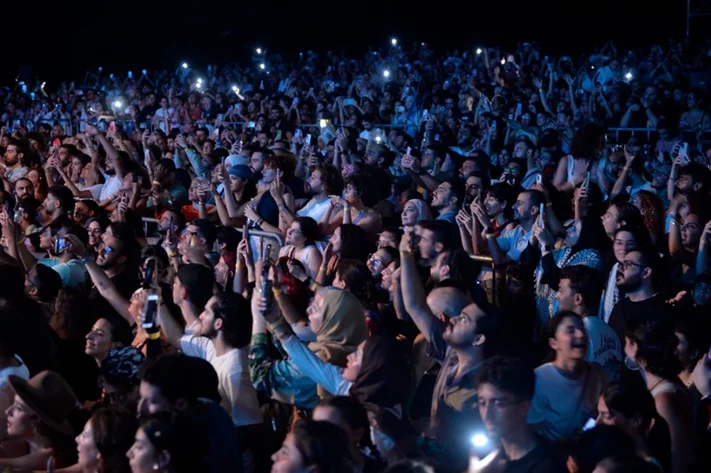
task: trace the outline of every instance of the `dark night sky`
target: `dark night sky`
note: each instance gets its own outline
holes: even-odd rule
[[[16,73],[18,66],[32,65],[34,75],[50,81],[83,74],[87,67],[103,66],[105,71],[177,66],[182,59],[198,65],[235,59],[246,59],[256,45],[295,56],[301,50],[325,51],[329,48],[361,54],[371,45],[383,46],[393,34],[404,42],[427,41],[437,49],[482,45],[509,45],[524,40],[536,39],[549,50],[572,55],[581,48],[615,39],[623,44],[638,45],[684,35],[685,0],[599,0],[592,2],[550,0],[521,2],[500,0],[489,2],[459,0],[417,1],[422,7],[415,9],[415,2],[358,0],[351,2],[315,0],[295,1],[272,0],[223,2],[172,0],[130,0],[106,2],[77,0],[57,3],[52,9],[38,10],[36,2],[20,2],[19,8],[27,10],[13,16],[23,21],[11,21],[7,16],[2,24],[3,62],[8,65],[0,70],[3,84]],[[705,20],[694,20],[700,33]],[[64,4],[72,7],[59,10]]]

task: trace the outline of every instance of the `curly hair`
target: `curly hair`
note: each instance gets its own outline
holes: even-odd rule
[[[655,242],[660,240],[664,234],[664,227],[665,215],[663,202],[657,195],[649,191],[642,190],[637,193],[636,198],[637,206],[641,212],[642,222]]]
[[[126,454],[134,442],[134,437],[138,424],[135,414],[124,410],[105,408],[95,411],[90,420],[93,438],[100,455],[99,473],[127,473],[131,471]]]

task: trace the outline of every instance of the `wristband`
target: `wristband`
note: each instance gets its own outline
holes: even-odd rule
[[[283,294],[283,290],[282,288],[278,288],[272,287],[272,292],[274,296],[274,297],[278,297],[279,295]]]
[[[401,257],[402,256],[410,257],[414,256],[412,252],[404,250],[400,250]]]
[[[150,340],[155,340],[160,339],[161,333],[160,335],[160,331],[156,331],[158,332],[148,333],[147,334],[147,338]]]
[[[319,286],[319,285],[316,281],[312,281],[310,285],[309,284],[309,288],[312,292],[316,292],[318,290]]]
[[[486,239],[494,239],[496,238],[496,234],[492,232],[493,233],[486,233],[485,236]]]

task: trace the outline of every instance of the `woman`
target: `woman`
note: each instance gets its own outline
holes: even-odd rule
[[[126,345],[130,345],[132,338],[131,330],[126,321],[115,316],[107,315],[97,320],[91,330],[86,336],[85,352],[94,359],[100,367],[103,360],[108,356],[111,349]]]
[[[605,213],[601,218],[602,224],[609,239],[612,240],[617,229],[624,225],[630,226],[634,228],[640,228],[644,227],[640,210],[631,203],[624,202],[610,205]]]
[[[691,290],[696,274],[696,266],[697,254],[702,233],[706,220],[702,215],[701,210],[698,205],[689,205],[689,214],[681,217],[678,204],[679,200],[675,198],[671,205],[669,213],[671,217],[669,232],[668,247],[672,263],[672,269],[669,280],[671,286],[669,290],[671,294],[676,294],[682,290]]]
[[[362,261],[366,260],[369,253],[369,244],[364,230],[358,226],[353,224],[343,224],[339,227],[337,227],[323,253],[323,259],[315,280],[320,285],[325,286],[329,284],[335,279],[337,265],[341,259],[354,259]]]
[[[86,162],[74,156],[69,169],[72,174],[69,176],[61,166],[55,168],[64,181],[64,185],[70,189],[75,197],[91,199],[98,201],[105,181],[104,176],[92,161]],[[48,172],[47,176],[48,182],[51,177]]]
[[[643,190],[635,194],[631,199],[631,203],[637,207],[640,211],[643,223],[651,238],[651,242],[655,248],[663,250],[665,216],[664,211],[664,205],[659,196],[649,191]]]
[[[285,439],[281,447],[271,458],[273,462],[271,473],[305,473],[309,472],[328,473],[355,473],[360,471],[345,432],[340,428],[329,422],[310,420],[300,420]]]
[[[674,325],[670,318],[658,318],[646,319],[638,317],[628,321],[625,333],[625,363],[631,368],[639,370],[649,392],[653,396],[657,411],[669,426],[671,439],[671,472],[676,473],[685,473],[692,459],[691,454],[694,444],[692,400],[689,393],[678,377],[682,367],[676,353],[679,341],[674,332]]]
[[[533,227],[533,233],[538,240],[542,254],[540,262],[536,270],[536,303],[539,320],[542,327],[558,310],[558,302],[556,295],[558,288],[560,269],[567,266],[580,265],[587,266],[597,270],[602,274],[604,270],[603,252],[607,245],[604,229],[595,216],[582,217],[580,234],[574,246],[568,246],[555,250],[550,250],[555,242],[553,235],[546,227],[536,223]]]
[[[599,314],[605,322],[608,322],[613,309],[615,305],[625,295],[620,293],[617,283],[617,275],[619,267],[625,256],[629,252],[635,249],[645,247],[649,240],[648,236],[643,228],[636,228],[628,225],[624,225],[615,230],[612,248],[615,262],[608,274],[601,298],[600,310]]]
[[[487,213],[491,220],[493,230],[497,237],[506,229],[515,226],[512,207],[515,200],[514,190],[508,183],[497,183],[485,191],[484,196],[484,206]]]
[[[540,366],[535,370],[536,380],[534,396],[528,416],[528,423],[542,436],[553,441],[570,436],[580,429],[595,413],[598,399],[607,385],[605,373],[601,365],[585,362],[588,341],[584,324],[580,316],[572,312],[562,311],[553,317],[548,326],[548,345],[555,355],[554,361]]]
[[[27,177],[32,183],[34,191],[34,197],[42,203],[46,197],[48,188],[47,183],[45,179],[43,174],[37,169],[30,169],[28,172]]]
[[[373,197],[378,193],[371,187],[368,176],[357,174],[345,179],[344,198],[336,197],[332,198],[331,205],[322,218],[322,222],[326,223],[328,229],[323,233],[330,234],[341,224],[353,224],[362,228],[366,233],[370,241],[376,241],[378,232],[382,229],[381,215],[371,207],[378,202]]]
[[[134,413],[126,410],[110,409],[98,409],[86,423],[80,435],[76,437],[78,460],[77,465],[82,473],[130,473],[131,471],[126,454],[131,447],[138,424]]]
[[[89,254],[94,255],[98,254],[100,248],[103,243],[102,236],[111,222],[107,217],[103,216],[94,217],[87,220],[85,226],[87,230],[89,238],[88,241],[87,250]]]
[[[368,335],[362,306],[354,295],[331,286],[318,290],[313,301],[307,310],[309,334],[302,331],[301,338],[309,341],[308,349],[323,361],[341,367],[346,365],[348,355],[356,350],[358,346]],[[255,290],[252,297],[252,308],[254,316],[252,343],[250,349],[250,371],[252,382],[258,390],[269,397],[275,393],[284,398],[292,399],[291,403],[301,408],[312,409],[317,403],[316,384],[310,379],[288,358],[278,361],[272,361],[266,337],[266,325],[260,307],[264,306],[263,297]],[[304,316],[296,312],[280,286],[276,285],[274,289],[276,304],[272,305],[272,310],[279,309],[291,324],[299,325]]]
[[[280,233],[279,226],[279,206],[270,189],[275,188],[274,193],[280,193],[284,203],[289,209],[294,214],[294,197],[285,185],[293,175],[295,166],[294,162],[285,156],[271,155],[264,159],[264,163],[262,171],[262,179],[258,182],[257,195],[249,203],[244,206],[244,215],[254,223],[256,227],[264,231],[275,233]]]
[[[277,319],[273,325],[274,332],[291,358],[303,372],[332,395],[351,395],[367,409],[373,437],[379,445],[379,450],[392,460],[402,456],[392,439],[399,440],[405,432],[402,422],[404,403],[407,397],[410,385],[408,364],[403,351],[396,341],[380,336],[375,336],[361,343],[356,351],[349,355],[345,369],[321,361],[298,340],[283,319]]]
[[[145,358],[142,352],[136,347],[128,345],[111,349],[108,355],[102,362],[100,369],[100,383],[102,390],[100,405],[107,407],[120,407],[135,412],[137,407],[137,390],[139,382],[138,371]]]
[[[553,180],[553,184],[558,190],[566,192],[572,192],[575,187],[583,182],[589,171],[593,181],[599,184],[597,177],[600,154],[604,147],[604,131],[600,126],[593,124],[588,124],[581,129],[573,139],[571,150],[571,154],[560,159],[556,173]]]
[[[133,444],[126,454],[132,473],[151,473],[158,471],[165,473],[195,473],[208,471],[207,455],[208,447],[205,432],[205,427],[186,415],[163,412],[142,417]]]
[[[611,384],[598,399],[598,415],[595,424],[621,427],[635,442],[638,455],[655,464],[663,471],[669,471],[671,455],[669,429],[666,423],[657,412],[653,398],[649,392],[637,383],[628,383],[624,384]]]
[[[406,229],[414,226],[421,221],[426,220],[432,220],[433,218],[428,205],[422,199],[410,199],[404,204],[401,216],[401,221],[404,228]]]
[[[315,279],[322,261],[322,257],[315,245],[315,241],[318,236],[318,225],[311,217],[298,217],[294,219],[286,233],[285,246],[280,249],[279,258],[285,257],[289,260],[297,260],[305,268],[307,276],[312,279]]]
[[[93,218],[102,213],[103,211],[95,200],[91,199],[80,199],[76,200],[73,212],[73,220],[79,225],[85,227],[89,219]]]
[[[370,437],[370,424],[367,411],[353,396],[336,396],[322,400],[314,410],[312,416],[312,420],[329,422],[343,429],[351,443],[351,449],[358,465],[363,473],[375,473],[383,470],[386,465],[380,457]]]
[[[78,402],[67,382],[57,373],[50,371],[42,371],[28,381],[11,374],[7,379],[15,394],[14,404],[6,410],[8,421],[7,427],[8,435],[12,438],[24,441],[26,445],[24,455],[14,458],[0,458],[0,466],[22,471],[45,470],[70,466],[76,462],[76,446],[72,429],[68,419],[77,407]]]

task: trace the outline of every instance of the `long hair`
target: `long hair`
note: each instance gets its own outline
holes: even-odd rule
[[[356,473],[358,469],[355,459],[351,451],[348,439],[344,431],[330,422],[306,420],[302,420],[295,425],[291,433],[295,446],[302,456],[305,467],[316,466],[319,473]]]
[[[98,469],[99,473],[130,473],[131,469],[126,456],[134,441],[134,437],[138,424],[135,414],[124,410],[103,408],[96,411],[90,419],[93,438],[101,457],[101,463]]]

